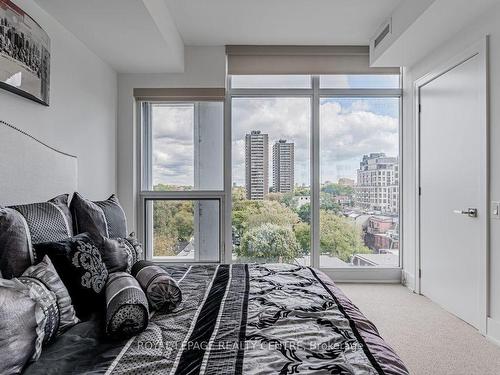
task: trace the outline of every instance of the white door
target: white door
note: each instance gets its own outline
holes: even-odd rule
[[[482,255],[485,251],[485,214],[486,181],[485,166],[485,110],[483,101],[484,79],[483,58],[479,53],[420,87],[420,184],[421,188],[420,205],[420,221],[421,293],[471,325],[479,328],[481,307],[481,274],[487,270],[481,270]],[[468,209],[478,209],[476,218],[473,212],[467,214]]]

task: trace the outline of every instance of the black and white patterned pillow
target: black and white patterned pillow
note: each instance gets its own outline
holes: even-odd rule
[[[18,212],[22,217],[28,240],[28,246],[32,249],[32,245],[44,242],[50,242],[62,240],[73,235],[73,228],[72,220],[68,205],[68,194],[63,194],[45,202],[34,203],[21,205],[15,205],[10,207]],[[35,264],[38,260],[36,252],[32,250]]]
[[[88,234],[84,233],[61,241],[55,242],[43,243],[35,245],[36,252],[42,256],[48,256],[69,292],[78,317],[82,319],[87,317],[91,313],[98,310],[102,302],[102,293],[108,277],[108,271],[102,259],[99,249]]]
[[[130,337],[146,329],[149,321],[149,312],[147,299],[143,291],[135,278],[129,274],[124,272],[117,272],[110,275],[109,279],[106,285],[106,333],[112,337],[119,338]]]
[[[75,193],[70,205],[70,209],[73,217],[75,233],[81,233],[88,232],[95,240],[101,236],[114,239],[127,237],[127,223],[124,211],[119,202],[117,197],[113,194],[107,200],[101,201],[91,201],[82,197],[79,193]]]

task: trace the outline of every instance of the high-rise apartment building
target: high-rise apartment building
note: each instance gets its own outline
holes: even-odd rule
[[[292,192],[294,188],[294,143],[288,142],[285,140],[278,140],[273,146],[273,191],[284,193]]]
[[[379,211],[386,213],[398,213],[399,209],[399,166],[397,157],[388,157],[383,153],[372,153],[369,155],[364,155],[357,173],[357,180],[355,188],[355,200],[357,206],[365,209]]]
[[[264,134],[259,131],[251,131],[251,134],[246,134],[245,141],[245,159],[246,179],[245,183],[246,189],[246,198],[252,200],[262,200],[269,190],[268,171],[268,151],[268,134]]]

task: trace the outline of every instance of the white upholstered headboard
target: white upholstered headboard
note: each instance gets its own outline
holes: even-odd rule
[[[8,205],[30,203],[44,201],[63,193],[72,193],[77,190],[77,158],[73,156],[55,149],[40,141],[25,132],[6,122],[0,120],[0,205]]]

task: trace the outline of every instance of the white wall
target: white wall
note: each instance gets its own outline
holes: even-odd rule
[[[116,73],[93,53],[72,34],[31,0],[16,0],[15,2],[40,24],[48,34],[51,40],[51,61],[50,106],[46,107],[4,90],[0,90],[0,118],[31,134],[35,137],[60,150],[78,156],[79,190],[85,195],[93,199],[100,199],[116,190],[116,121],[117,99],[117,80]],[[20,152],[29,152],[29,150],[20,150]]]
[[[404,128],[406,135],[404,146],[407,153],[414,152],[414,139],[412,135],[414,131],[414,101],[412,89],[414,81],[453,57],[488,34],[490,35],[490,55],[489,59],[490,73],[490,190],[491,200],[500,200],[500,149],[496,141],[500,142],[500,22],[500,5],[493,8],[440,47],[406,71],[404,82]],[[490,220],[490,299],[488,331],[494,338],[500,342],[500,220]],[[414,235],[411,229],[413,222],[411,217],[405,217],[404,242],[405,249],[404,262],[405,274],[409,281],[409,287],[414,288],[415,272],[415,262]],[[414,198],[410,195],[414,192],[411,185],[414,181],[414,161],[407,158],[403,168],[405,181],[404,212],[414,212]]]
[[[118,74],[118,147],[117,151],[118,159],[118,193],[129,221],[130,230],[136,228],[136,213],[137,191],[136,179],[137,175],[136,154],[136,134],[137,130],[135,104],[133,93],[133,88],[149,88],[153,87],[170,88],[217,87],[225,87],[225,74],[226,68],[224,47],[185,47],[185,73],[161,74]]]

